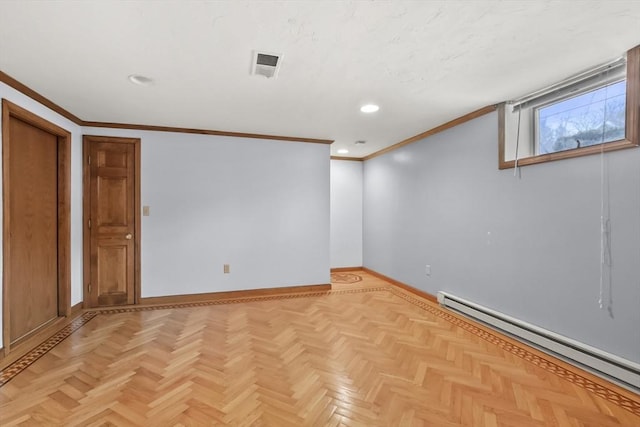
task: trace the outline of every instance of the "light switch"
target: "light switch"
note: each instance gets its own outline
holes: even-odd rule
[[[149,216],[150,214],[150,207],[148,206],[143,206],[143,216]]]

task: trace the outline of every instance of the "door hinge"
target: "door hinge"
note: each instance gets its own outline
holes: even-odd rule
[[[88,228],[91,229],[91,219],[89,219],[88,222]]]
[[[91,290],[92,288],[90,282],[88,285],[88,290],[89,294],[91,294]]]
[[[91,162],[91,156],[88,156],[88,163],[90,166]]]

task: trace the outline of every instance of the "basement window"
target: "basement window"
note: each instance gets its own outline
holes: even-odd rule
[[[638,146],[640,120],[636,111],[640,108],[640,45],[627,52],[626,56],[575,75],[556,84],[514,101],[502,104],[499,108],[499,168],[504,169]]]
[[[533,109],[534,117],[534,129],[536,154],[546,154],[621,140],[625,139],[626,85],[626,79],[575,96]]]

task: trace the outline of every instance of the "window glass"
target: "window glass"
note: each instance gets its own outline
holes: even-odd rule
[[[536,129],[535,127],[536,154],[544,154],[600,144],[625,139],[626,84],[624,80],[551,104],[535,109]]]

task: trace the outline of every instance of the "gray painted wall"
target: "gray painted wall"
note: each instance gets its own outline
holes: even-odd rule
[[[364,266],[432,294],[443,290],[593,346],[635,362],[640,362],[640,148],[605,154],[606,206],[611,225],[611,245],[612,267],[605,273],[605,309],[599,309],[600,260],[601,158],[597,155],[524,167],[519,178],[514,177],[513,170],[500,171],[497,167],[497,113],[493,113],[364,162]],[[425,274],[426,263],[432,266],[431,277]],[[611,303],[612,317],[606,308]]]
[[[329,283],[330,253],[329,226],[330,198],[329,194],[330,164],[329,145],[218,136],[103,128],[83,128],[84,134],[141,137],[141,204],[150,206],[150,216],[142,218],[141,265],[142,297],[149,297]],[[223,274],[223,264],[230,264],[230,274]]]
[[[362,232],[362,223],[363,215],[362,210],[363,162],[344,160],[330,160],[330,254],[331,268],[352,267],[362,267]]]

